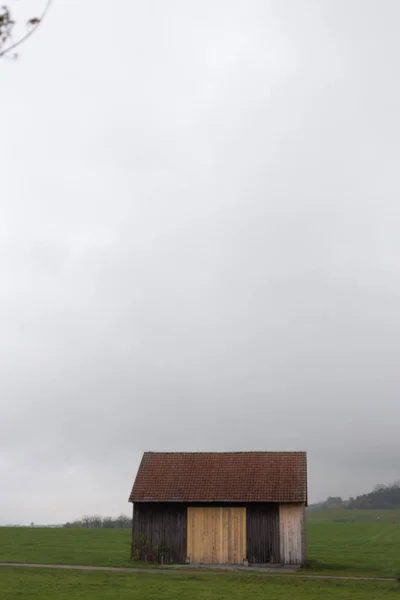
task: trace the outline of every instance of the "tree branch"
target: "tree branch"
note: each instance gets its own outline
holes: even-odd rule
[[[45,7],[40,17],[31,20],[32,27],[27,33],[18,40],[3,50],[0,50],[0,58],[5,57],[9,58],[7,55],[13,50],[14,50],[27,40],[37,29],[43,21],[46,16],[51,4],[53,0],[47,0]]]

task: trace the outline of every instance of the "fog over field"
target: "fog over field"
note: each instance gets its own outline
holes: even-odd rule
[[[130,511],[127,499],[143,450],[308,450],[310,502],[332,495],[353,496],[400,478],[400,369],[400,213],[398,168],[400,157],[399,3],[395,0],[167,0],[116,2],[111,5],[101,0],[55,0],[44,24],[22,49],[19,61],[0,61],[0,88],[2,109],[0,223],[0,482],[0,523],[59,523],[88,513],[113,514]]]

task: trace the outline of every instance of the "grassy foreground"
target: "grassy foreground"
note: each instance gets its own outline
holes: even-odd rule
[[[309,559],[308,568],[313,571],[319,571],[327,573],[356,574],[368,576],[396,577],[400,576],[400,524],[382,523],[316,523],[310,522],[308,528],[308,555]]]
[[[307,537],[309,564],[309,571],[335,574],[392,577],[400,576],[400,511],[327,511],[323,513],[309,513]],[[46,529],[24,528],[0,528],[0,561],[9,562],[50,563],[101,566],[133,566],[129,559],[131,534],[130,529]]]
[[[174,574],[166,575],[151,573],[137,574],[65,571],[47,569],[17,568],[6,567],[0,569],[0,598],[7,600],[33,599],[40,600],[116,600],[155,600],[243,600],[249,598],[253,600],[353,600],[373,600],[398,598],[399,594],[393,583],[341,581],[324,580],[315,581],[296,578],[236,576],[214,576],[209,574],[183,575]]]
[[[14,528],[0,528],[0,562],[16,562],[102,566],[132,566],[130,555],[131,531],[127,529],[58,529]]]

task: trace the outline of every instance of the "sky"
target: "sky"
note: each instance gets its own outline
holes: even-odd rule
[[[102,0],[54,0],[45,22],[21,49],[19,61],[0,61],[1,138],[0,249],[0,523],[60,523],[89,514],[131,513],[128,497],[143,451],[307,450],[310,502],[332,495],[355,496],[400,478],[400,309],[399,163],[400,155],[399,4],[397,0],[129,0],[107,3]]]

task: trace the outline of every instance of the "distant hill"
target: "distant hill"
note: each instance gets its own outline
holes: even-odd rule
[[[344,501],[341,497],[329,497],[323,502],[317,503],[309,506],[309,510],[330,509],[328,508],[343,509],[395,509],[400,508],[400,480],[390,485],[377,485],[372,492],[354,498],[350,498]]]

